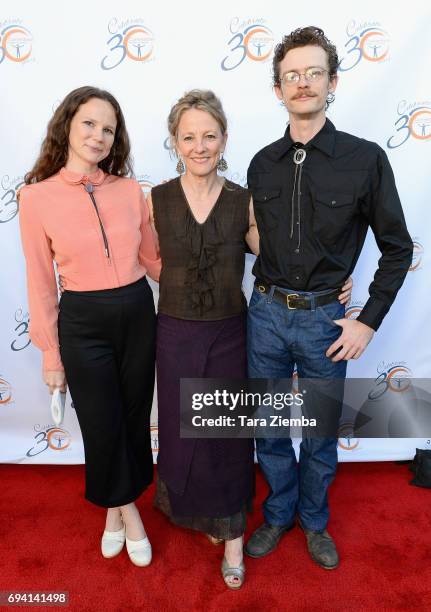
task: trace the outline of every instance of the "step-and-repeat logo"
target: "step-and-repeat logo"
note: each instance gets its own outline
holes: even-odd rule
[[[8,404],[12,403],[12,396],[13,398],[12,388],[11,384],[0,374],[0,408]]]
[[[18,207],[17,193],[19,189],[24,183],[23,176],[16,176],[14,177],[6,174],[2,176],[0,183],[0,223],[5,223],[12,220],[18,213]]]
[[[235,183],[245,188],[247,187],[247,176],[243,172],[239,172],[234,170],[232,172],[225,174],[226,178],[234,183]]]
[[[72,440],[71,434],[66,430],[55,426],[47,425],[41,425],[37,424],[33,428],[35,433],[33,445],[30,448],[26,453],[26,457],[33,457],[45,452],[50,451],[57,452],[64,451],[69,448]]]
[[[150,175],[146,174],[142,175],[136,175],[136,179],[139,183],[144,194],[148,194],[155,185],[155,184],[151,179]]]
[[[346,308],[345,313],[345,318],[354,320],[358,317],[362,310],[365,304],[362,301],[352,300],[348,307]]]
[[[345,451],[353,451],[358,448],[359,444],[359,439],[355,438],[353,434],[354,428],[354,424],[351,422],[345,422],[340,425],[338,432],[338,448],[339,448]]]
[[[33,39],[31,31],[23,25],[22,20],[7,20],[0,22],[0,64],[4,61],[9,61],[15,63],[25,63],[29,61],[32,53],[32,41]]]
[[[387,141],[387,147],[393,149],[402,145],[411,137],[417,141],[429,141],[431,138],[431,100],[409,102],[406,100],[402,100],[397,107],[398,118],[394,124],[396,131]]]
[[[416,237],[413,240],[413,251],[412,262],[408,272],[413,272],[417,271],[422,268],[422,261],[424,254],[424,247],[420,241]]]
[[[347,51],[345,56],[341,60],[339,66],[339,71],[346,71],[350,70],[359,64],[363,60],[374,63],[385,61],[389,58],[390,39],[386,30],[384,30],[380,22],[364,22],[360,23],[355,20],[351,20],[346,27],[347,41],[344,45]]]
[[[129,19],[121,20],[113,17],[108,24],[108,29],[109,37],[106,43],[108,47],[108,52],[101,61],[101,68],[105,70],[110,70],[116,68],[126,59],[138,62],[144,63],[154,59],[154,36],[151,30],[147,27],[142,19]]]
[[[151,445],[154,458],[156,460],[159,449],[158,428],[158,427],[157,423],[155,423],[150,426],[151,444]]]
[[[231,20],[229,27],[229,38],[227,42],[229,49],[228,53],[221,62],[221,68],[226,71],[235,69],[239,66],[246,60],[254,62],[264,62],[270,59],[274,45],[274,36],[272,31],[266,24],[266,20],[262,18],[241,20],[237,16]]]
[[[29,335],[29,314],[26,310],[22,308],[18,308],[15,313],[14,318],[14,322],[13,339],[10,346],[11,350],[17,352],[22,350],[28,347],[31,343]]]
[[[378,400],[387,392],[401,393],[406,391],[410,387],[413,374],[405,361],[398,361],[387,363],[383,361],[377,365],[377,372],[378,376],[375,379],[373,388],[369,390],[368,397],[369,400]]]

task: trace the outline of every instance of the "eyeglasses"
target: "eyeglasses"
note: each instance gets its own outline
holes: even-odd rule
[[[304,73],[299,73],[295,71],[291,71],[287,72],[282,76],[281,81],[288,86],[296,84],[300,82],[301,76],[304,76],[306,82],[309,83],[317,82],[322,79],[325,73],[329,73],[328,71],[322,68],[318,67],[311,67],[306,69]]]

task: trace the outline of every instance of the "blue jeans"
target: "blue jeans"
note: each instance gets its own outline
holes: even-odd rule
[[[291,378],[296,364],[299,378],[330,378],[345,379],[347,361],[333,363],[325,354],[330,345],[341,335],[342,329],[332,321],[344,317],[344,306],[337,301],[309,310],[293,310],[272,299],[274,287],[269,294],[262,294],[254,287],[248,311],[247,347],[248,353],[248,370],[250,378]],[[337,438],[304,439],[300,447],[299,466],[290,438],[257,438],[256,445],[258,460],[270,489],[263,508],[266,523],[279,526],[292,524],[297,513],[304,528],[314,530],[325,530],[329,518],[328,489],[335,475],[337,463]],[[306,292],[278,289],[287,293],[302,294]]]

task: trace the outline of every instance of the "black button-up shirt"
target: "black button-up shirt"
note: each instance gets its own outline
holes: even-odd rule
[[[306,152],[301,178],[292,157],[300,144],[292,142],[288,126],[284,137],[259,151],[252,160],[248,172],[248,185],[252,192],[256,219],[260,237],[260,254],[252,270],[256,278],[272,285],[303,291],[318,291],[341,287],[356,265],[370,226],[383,257],[379,258],[378,269],[369,288],[370,297],[357,319],[377,330],[393,302],[410,266],[413,249],[412,241],[407,229],[392,170],[385,152],[376,144],[337,130],[328,119],[325,124],[316,136],[304,146],[300,145]]]

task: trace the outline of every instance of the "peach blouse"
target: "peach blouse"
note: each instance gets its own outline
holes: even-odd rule
[[[98,290],[120,287],[135,282],[148,273],[151,278],[158,281],[161,265],[155,237],[150,225],[148,205],[137,180],[105,174],[100,168],[96,173],[86,176],[62,168],[60,172],[41,182],[25,186],[20,191],[19,203],[20,207],[19,217],[22,242],[26,263],[30,321],[30,337],[33,343],[43,351],[43,370],[62,370],[57,329],[58,309],[58,290],[53,260],[57,267],[60,289],[79,291]],[[87,182],[94,186],[93,193],[105,232],[109,248],[108,258],[97,213],[90,197],[84,187]]]

